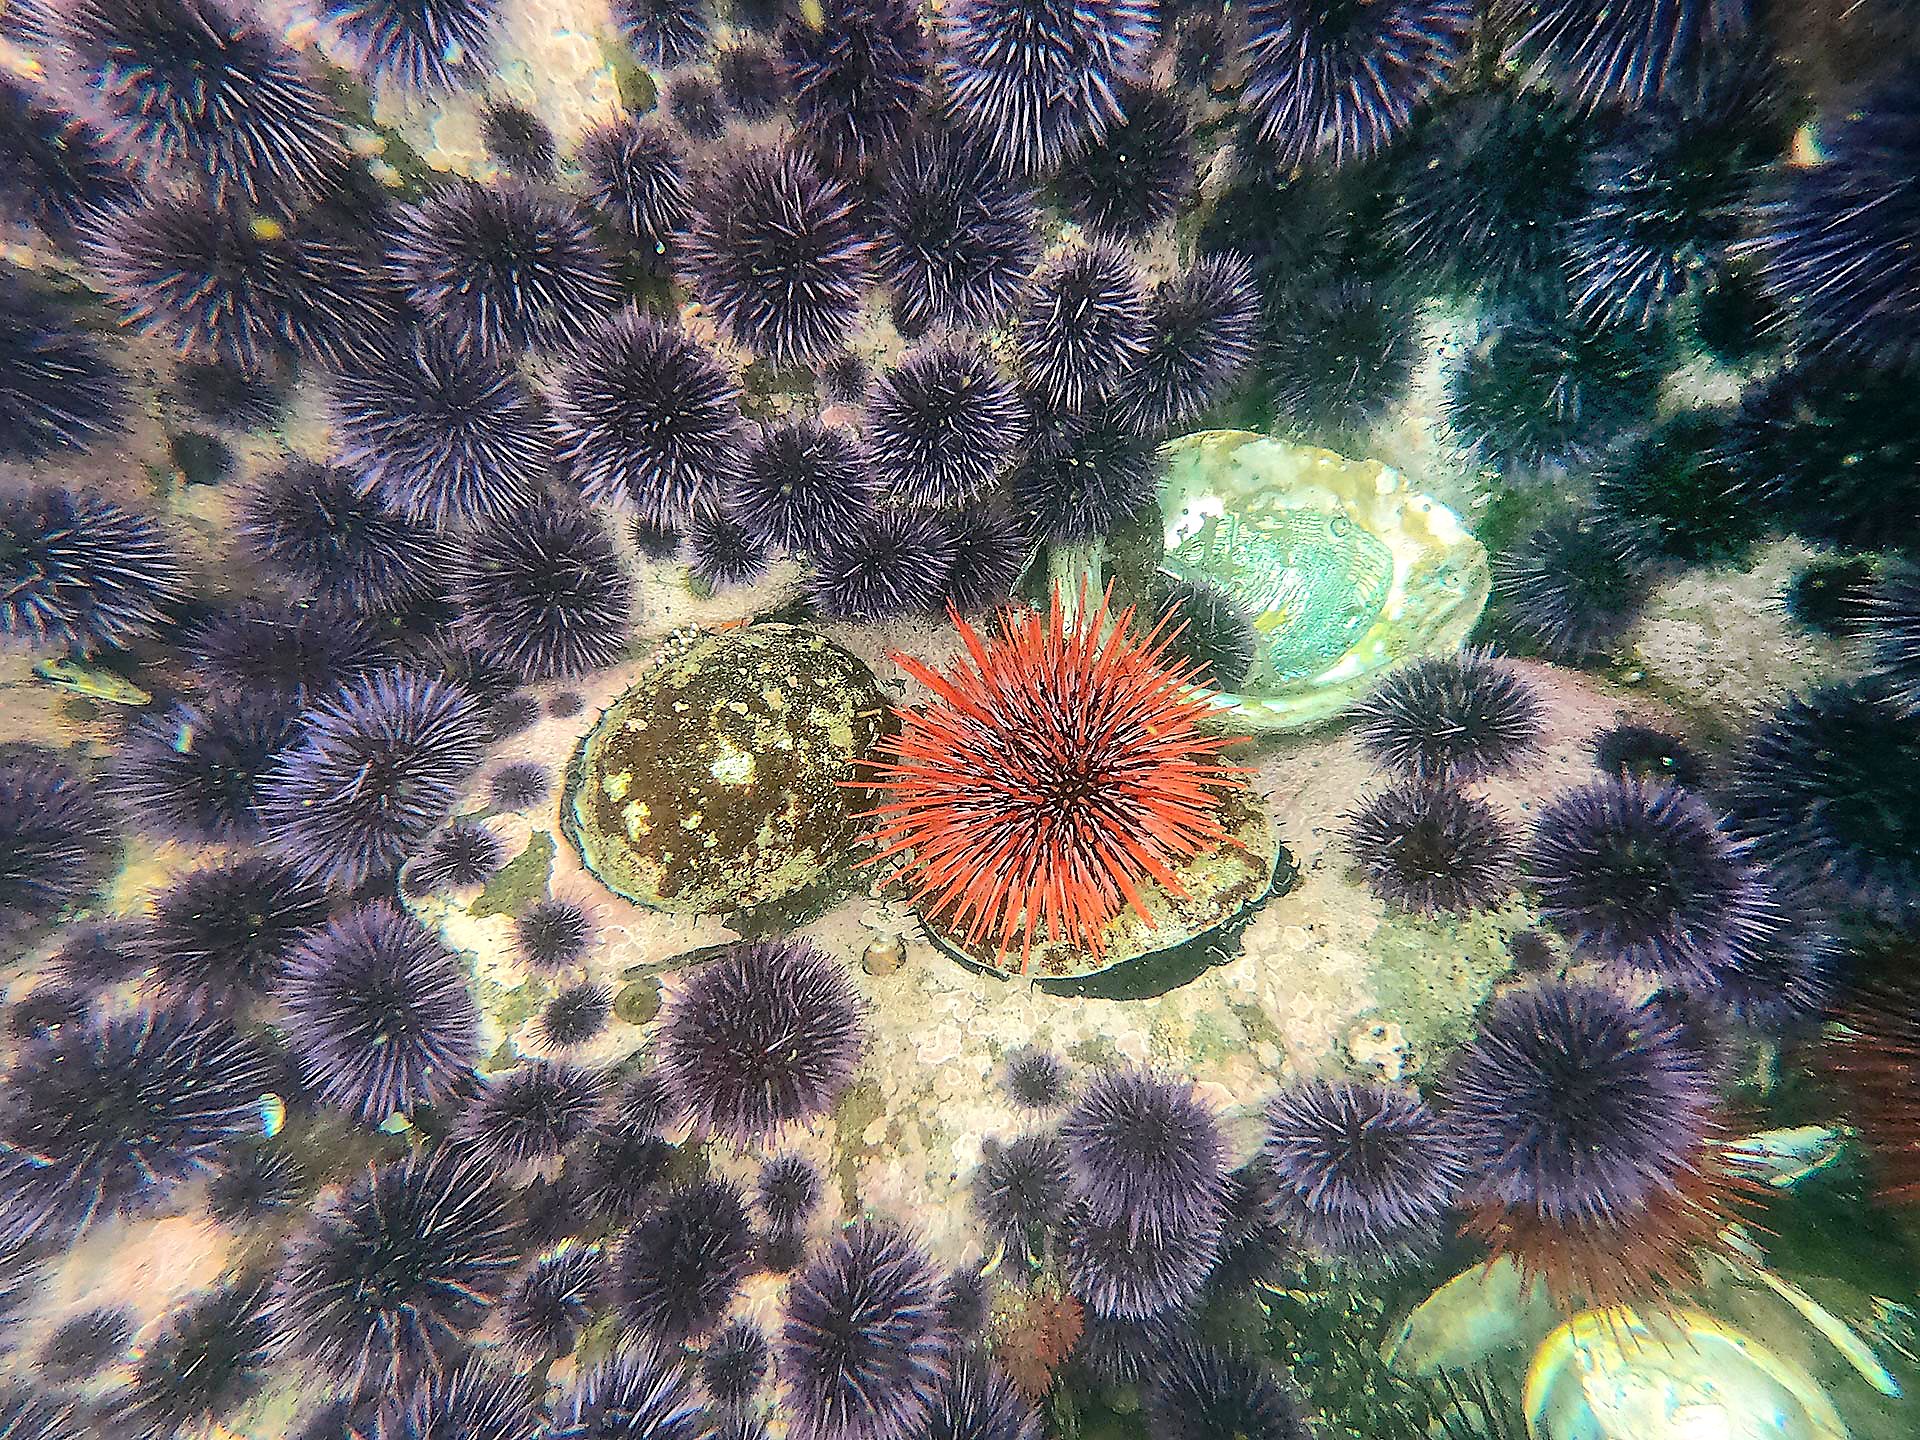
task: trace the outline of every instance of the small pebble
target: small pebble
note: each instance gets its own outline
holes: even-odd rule
[[[897,972],[904,965],[905,947],[901,937],[883,935],[875,938],[865,949],[862,956],[862,968],[867,974],[878,977],[888,976]]]

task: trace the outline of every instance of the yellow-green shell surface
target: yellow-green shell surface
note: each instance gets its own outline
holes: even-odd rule
[[[887,707],[874,676],[860,660],[814,632],[795,626],[766,625],[675,637],[587,735],[574,763],[567,828],[586,865],[609,889],[642,905],[682,913],[725,913],[776,901],[816,883],[857,842],[859,793],[845,787],[880,735]]]

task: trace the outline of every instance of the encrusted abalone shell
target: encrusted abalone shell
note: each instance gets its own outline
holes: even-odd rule
[[[859,792],[844,787],[881,734],[888,708],[873,674],[859,659],[811,630],[782,624],[676,636],[587,736],[574,760],[566,827],[587,868],[608,888],[642,905],[681,913],[727,913],[781,900],[815,883],[857,843]]]
[[[1239,693],[1220,697],[1238,727],[1273,731],[1305,729],[1335,717],[1375,683],[1381,671],[1416,657],[1458,649],[1472,629],[1489,597],[1487,552],[1446,505],[1409,487],[1391,467],[1245,432],[1210,430],[1170,442],[1159,500],[1165,524],[1163,570],[1178,578],[1204,580],[1223,589],[1251,616],[1261,645]]]

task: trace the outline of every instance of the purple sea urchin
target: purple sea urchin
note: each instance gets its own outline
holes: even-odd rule
[[[546,767],[536,760],[510,761],[500,767],[488,778],[487,795],[492,804],[499,810],[521,810],[540,806],[552,793],[552,779]]]
[[[539,1431],[542,1416],[536,1411],[533,1388],[515,1368],[495,1365],[478,1357],[468,1359],[456,1369],[431,1371],[401,1396],[386,1397],[379,1432],[384,1440],[391,1424],[393,1440],[526,1440]]]
[[[806,1224],[819,1204],[823,1190],[822,1177],[811,1163],[798,1154],[781,1154],[769,1158],[762,1166],[754,1189],[762,1214],[770,1228],[779,1231],[796,1231]]]
[[[374,1166],[336,1197],[323,1202],[289,1247],[275,1286],[275,1325],[287,1346],[330,1372],[350,1398],[403,1392],[415,1378],[442,1371],[506,1287],[515,1258],[508,1205],[484,1165],[452,1147],[435,1147]]]
[[[1712,1077],[1677,1023],[1652,1006],[1590,981],[1546,980],[1498,997],[1482,1016],[1479,1034],[1456,1057],[1444,1083],[1447,1112],[1469,1170],[1464,1202],[1480,1207],[1473,1227],[1564,1298],[1595,1298],[1660,1290],[1691,1274],[1692,1248],[1712,1241],[1729,1218],[1724,1180],[1707,1150],[1719,1134]]]
[[[535,1060],[487,1080],[463,1111],[451,1138],[483,1158],[496,1173],[533,1161],[556,1158],[597,1119],[604,1089],[604,1077],[589,1069],[561,1062]]]
[[[854,194],[794,148],[743,148],[722,159],[698,194],[694,219],[683,246],[683,266],[692,289],[734,339],[779,366],[814,362],[844,346],[858,318],[869,279],[869,244],[858,219]]]
[[[1533,533],[1497,560],[1493,591],[1507,619],[1550,657],[1564,663],[1578,663],[1600,655],[1619,642],[1635,622],[1652,588],[1653,576],[1647,564],[1586,516],[1570,514],[1549,519]]]
[[[650,1344],[621,1343],[594,1366],[578,1374],[554,1407],[553,1430],[557,1435],[605,1437],[609,1440],[705,1440],[713,1431],[712,1420],[700,1399],[685,1365],[677,1355]]]
[[[1916,103],[1913,69],[1891,78],[1822,140],[1825,153],[1817,164],[1789,169],[1783,191],[1761,208],[1757,232],[1741,250],[1758,261],[1763,286],[1788,308],[1803,345],[1809,350],[1885,366],[1912,367],[1920,360],[1920,261],[1916,263],[1914,237],[1920,230],[1920,209],[1911,180],[1920,159],[1920,103]]]
[[[1193,183],[1192,122],[1185,99],[1177,91],[1127,82],[1115,92],[1123,116],[1099,135],[1077,147],[1064,161],[1054,182],[1068,212],[1096,232],[1123,240],[1136,240],[1175,215]]]
[[[725,513],[764,547],[804,552],[818,550],[863,520],[873,507],[874,495],[870,456],[853,431],[821,424],[816,418],[802,417],[760,429],[746,445],[725,492]]]
[[[1005,1144],[987,1140],[971,1186],[973,1206],[995,1240],[1005,1243],[1013,1255],[1044,1255],[1047,1236],[1065,1217],[1072,1195],[1072,1179],[1065,1150],[1057,1136],[1030,1133]]]
[[[673,1193],[629,1230],[615,1258],[613,1282],[619,1311],[630,1335],[668,1348],[705,1334],[719,1321],[750,1266],[753,1249],[752,1226],[739,1193],[725,1182],[709,1179]]]
[[[1420,659],[1391,673],[1368,694],[1354,712],[1361,745],[1376,762],[1419,781],[1473,781],[1509,768],[1537,747],[1543,725],[1542,705],[1533,688],[1512,669],[1480,650]]]
[[[1246,14],[1248,79],[1245,100],[1272,155],[1273,168],[1285,172],[1316,164],[1333,169],[1372,157],[1407,130],[1417,109],[1439,89],[1467,53],[1476,8],[1466,0],[1391,0],[1378,4],[1331,4],[1321,0],[1254,0]]]
[[[553,416],[561,456],[589,501],[624,505],[651,524],[671,530],[715,505],[724,479],[733,469],[742,428],[737,385],[710,353],[680,329],[668,326],[629,306],[601,323],[576,350],[560,374],[553,395]]]
[[[197,841],[226,841],[254,838],[260,830],[255,805],[278,756],[295,741],[299,729],[298,714],[282,698],[255,694],[214,698],[198,704],[183,702],[135,721],[109,770],[111,794],[130,822],[146,832]]]
[[[557,141],[547,123],[526,107],[509,101],[493,100],[483,105],[479,116],[483,143],[490,159],[520,179],[546,181],[554,178],[558,157]]]
[[[1288,1383],[1254,1358],[1232,1350],[1218,1350],[1191,1339],[1182,1339],[1160,1352],[1146,1395],[1146,1411],[1154,1440],[1309,1440],[1312,1434],[1299,1400]]]
[[[305,1172],[284,1144],[256,1143],[233,1148],[207,1184],[207,1209],[215,1219],[231,1224],[245,1225],[286,1213],[305,1197]]]
[[[35,1362],[42,1373],[59,1384],[67,1385],[87,1380],[109,1368],[125,1353],[135,1327],[130,1311],[104,1307],[76,1313],[58,1324],[35,1354]]]
[[[715,55],[714,70],[719,87],[729,106],[746,121],[769,119],[787,98],[788,84],[778,57],[771,47],[750,39],[737,39]]]
[[[374,490],[416,524],[466,526],[508,513],[533,499],[539,482],[552,463],[541,416],[521,379],[509,363],[462,351],[448,338],[431,330],[401,334],[376,357],[337,374],[330,385],[340,461],[361,488]]]
[[[54,754],[23,749],[0,755],[0,934],[19,926],[47,921],[68,905],[84,900],[107,879],[117,846],[112,813],[89,780]]]
[[[871,466],[893,501],[916,506],[952,505],[975,498],[1009,466],[1025,438],[1028,418],[1018,393],[977,345],[953,340],[915,353],[876,380],[866,399]]]
[[[298,457],[268,475],[245,498],[237,529],[244,543],[269,567],[310,595],[330,597],[361,613],[387,614],[415,606],[440,590],[450,556],[440,532],[388,504],[382,494],[362,492],[345,470]]]
[[[1345,839],[1375,895],[1411,910],[1426,913],[1460,911],[1492,905],[1512,892],[1516,843],[1508,826],[1490,805],[1447,784],[1402,781],[1369,800],[1350,819]]]
[[[799,1435],[808,1440],[907,1440],[927,1419],[934,1390],[946,1369],[951,1338],[943,1322],[940,1274],[898,1228],[865,1219],[844,1230],[803,1268],[787,1290],[784,1317],[777,1348],[786,1401]]]
[[[370,1126],[448,1098],[478,1055],[477,1012],[461,961],[417,921],[384,899],[348,913],[302,941],[289,955],[276,994],[284,1010],[291,1052],[315,1093]]]
[[[581,906],[570,901],[549,899],[530,905],[514,924],[517,948],[528,964],[543,970],[558,970],[577,963],[584,957],[593,939],[594,929],[591,919]]]
[[[711,42],[713,25],[708,5],[702,0],[613,0],[613,18],[643,63],[660,70],[691,63],[707,50]]]
[[[581,142],[579,159],[588,183],[587,195],[597,210],[609,217],[628,240],[656,258],[664,255],[691,215],[691,196],[680,142],[663,126],[654,121],[626,119],[607,123],[590,132]]]
[[[1502,0],[1495,7],[1512,56],[1549,80],[1553,88],[1573,103],[1590,109],[1610,105],[1644,108],[1661,101],[1684,101],[1694,96],[1707,68],[1747,33],[1753,21],[1753,0],[1526,0]]]
[[[1152,501],[1159,470],[1158,448],[1154,441],[1133,433],[1109,416],[1086,419],[1052,419],[1043,424],[1025,456],[1009,475],[1009,490],[1032,535],[1053,544],[1079,544],[1099,536],[1143,511]]]
[[[806,940],[742,942],[695,974],[663,1005],[658,1059],[661,1075],[676,1104],[703,1130],[743,1147],[760,1141],[785,1125],[825,1112],[851,1078],[863,1045],[860,1002],[838,965]]]
[[[876,279],[888,289],[896,322],[904,335],[920,335],[936,327],[986,328],[1010,313],[1038,256],[1037,216],[1030,191],[999,173],[984,151],[965,137],[941,128],[914,134],[888,172],[874,207]]]
[[[1651,785],[1668,784],[1699,790],[1708,773],[1706,761],[1681,739],[1657,728],[1625,722],[1598,733],[1592,743],[1594,764],[1600,770],[1626,780],[1636,779]]]
[[[205,171],[218,198],[236,197],[257,206],[316,184],[339,153],[345,131],[335,110],[299,58],[270,27],[248,12],[235,13],[216,0],[77,0],[61,19],[61,37],[78,77],[108,113],[128,151],[150,155],[166,166],[190,165]]]
[[[124,1404],[115,1406],[116,1417],[157,1436],[205,1427],[231,1412],[260,1389],[267,1379],[275,1334],[258,1282],[225,1284],[190,1300],[165,1317],[159,1334],[143,1343],[136,1359]]]
[[[1920,732],[1876,680],[1870,679],[1788,698],[1757,722],[1746,738],[1727,779],[1726,802],[1732,827],[1747,839],[1761,862],[1827,889],[1845,902],[1885,921],[1904,925],[1920,914]]]
[[[72,232],[95,212],[125,204],[134,197],[134,173],[94,125],[47,96],[0,77],[0,213],[12,221],[34,225],[58,242],[70,242]]]
[[[1406,395],[1422,352],[1417,329],[1418,316],[1413,298],[1384,282],[1354,279],[1298,290],[1274,308],[1262,365],[1278,423],[1289,432],[1329,444],[1346,445],[1370,432]]]
[[[1051,1051],[1029,1045],[1011,1052],[1006,1058],[1001,1080],[1009,1098],[1021,1109],[1035,1111],[1055,1110],[1065,1104],[1070,1094],[1071,1072],[1065,1061]]]
[[[1611,779],[1556,794],[1539,812],[1525,860],[1543,914],[1581,953],[1684,981],[1704,982],[1726,962],[1740,942],[1757,881],[1744,847],[1723,831],[1716,815],[1689,790]]]
[[[1261,1160],[1268,1180],[1264,1198],[1274,1218],[1298,1240],[1326,1258],[1363,1265],[1392,1265],[1418,1256],[1439,1244],[1443,1217],[1466,1177],[1466,1168],[1441,1118],[1416,1093],[1376,1083],[1334,1082],[1316,1078],[1286,1087],[1268,1104]]]
[[[710,1398],[720,1405],[736,1407],[751,1403],[766,1378],[772,1351],[760,1329],[749,1321],[737,1319],[723,1327],[702,1350],[699,1363],[701,1380]]]
[[[349,53],[354,67],[373,81],[419,92],[452,90],[488,66],[498,15],[498,0],[337,0],[328,7],[328,18]]]
[[[41,1237],[63,1244],[98,1222],[135,1211],[211,1168],[224,1149],[259,1125],[259,1097],[271,1086],[270,1070],[257,1050],[228,1026],[177,1007],[116,1014],[69,1027],[22,1049],[9,1075],[10,1104],[0,1122],[0,1235],[12,1247]]]
[[[1158,284],[1147,300],[1144,351],[1114,398],[1115,415],[1135,433],[1150,437],[1167,433],[1191,422],[1252,364],[1260,346],[1262,302],[1247,261],[1238,255],[1221,254],[1203,257],[1181,275]]]
[[[0,456],[33,461],[64,452],[83,451],[122,428],[126,404],[125,382],[94,342],[49,299],[8,272],[0,281]]]
[[[1035,278],[1016,332],[1016,351],[1031,382],[1049,401],[1068,412],[1080,412],[1105,395],[1124,372],[1144,356],[1148,337],[1146,307],[1135,268],[1125,251],[1105,243],[1077,248],[1056,257]]]
[[[506,1297],[504,1304],[504,1329],[508,1341],[521,1356],[535,1362],[571,1352],[590,1320],[605,1280],[605,1258],[600,1246],[565,1242],[537,1258]]]
[[[400,218],[388,261],[416,308],[462,352],[506,359],[523,350],[551,351],[579,342],[600,315],[613,310],[620,300],[610,264],[583,209],[561,194],[517,183],[491,188],[463,183],[431,195]]]
[[[331,603],[276,599],[239,602],[190,632],[183,643],[193,671],[208,695],[215,698],[273,700],[291,709],[366,676],[383,663],[382,643],[373,622]]]
[[[42,488],[0,497],[0,637],[37,646],[67,646],[87,654],[102,647],[118,647],[156,635],[166,619],[167,609],[184,589],[184,576],[166,536],[155,521],[90,492]]]
[[[690,572],[711,587],[750,584],[760,578],[775,557],[774,550],[730,513],[722,510],[705,513],[696,517],[689,527],[686,542]]]
[[[930,59],[918,8],[907,0],[828,0],[816,11],[786,19],[779,31],[782,70],[791,93],[794,113],[802,138],[838,172],[865,169],[880,156],[892,156],[926,92]]]
[[[1866,624],[1875,679],[1890,703],[1911,718],[1920,718],[1920,566],[1909,564],[1890,568],[1872,594],[1866,608]]]
[[[1068,1217],[1061,1271],[1068,1286],[1094,1316],[1104,1319],[1139,1320],[1165,1315],[1201,1295],[1216,1263],[1221,1232],[1217,1227],[1200,1230],[1169,1230],[1154,1234],[1134,1231],[1125,1223],[1105,1224],[1094,1220],[1082,1210]]]
[[[835,618],[867,622],[908,614],[930,612],[938,607],[955,557],[954,533],[937,514],[885,507],[876,510],[824,547],[816,556],[808,587],[811,601],[822,613]]]
[[[536,1032],[542,1044],[558,1049],[566,1049],[587,1043],[603,1030],[611,1013],[613,993],[610,987],[588,981],[567,987],[555,994],[542,1009]]]
[[[154,901],[148,936],[157,979],[168,991],[194,1002],[230,1005],[244,996],[261,996],[274,985],[293,946],[329,916],[326,896],[286,863],[266,855],[245,857],[191,871],[166,888]]]
[[[623,651],[632,614],[633,586],[603,525],[588,511],[546,499],[474,532],[454,582],[454,595],[461,608],[460,622],[474,644],[524,681],[540,681],[576,676],[612,663]]]
[[[1159,1077],[1137,1068],[1112,1071],[1087,1083],[1060,1125],[1077,1196],[1087,1205],[1094,1225],[1120,1228],[1151,1240],[1163,1234],[1194,1235],[1217,1231],[1224,1191],[1226,1145],[1213,1115],[1184,1083]]]
[[[695,141],[708,142],[716,140],[724,133],[727,123],[727,108],[725,98],[717,84],[703,72],[692,71],[673,76],[666,81],[662,91],[662,105],[666,113],[682,133]]]
[[[308,875],[351,889],[375,874],[395,868],[447,815],[462,783],[479,761],[485,731],[472,699],[451,684],[402,670],[387,670],[357,681],[308,712],[301,740],[283,753],[264,785],[257,805],[268,840]]]
[[[1058,0],[963,0],[940,12],[941,70],[951,111],[1009,174],[1032,175],[1051,169],[1073,145],[1098,134],[1119,118],[1118,84],[1143,75],[1158,31],[1157,7],[1149,0],[1097,0],[1077,6]]]
[[[332,232],[319,212],[288,223],[260,221],[187,191],[161,192],[103,218],[92,244],[92,265],[103,287],[135,329],[160,336],[183,354],[257,372],[290,356],[335,366],[368,353],[394,321],[389,297],[357,247]]]
[[[945,576],[944,598],[956,611],[981,611],[1007,598],[1035,550],[1018,516],[1002,503],[990,500],[967,506],[942,516],[952,542],[952,562]]]

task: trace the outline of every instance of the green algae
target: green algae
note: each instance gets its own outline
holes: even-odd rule
[[[494,876],[469,908],[469,913],[476,918],[486,918],[497,915],[520,916],[533,904],[545,897],[556,849],[552,835],[545,831],[534,831],[526,847]]]

